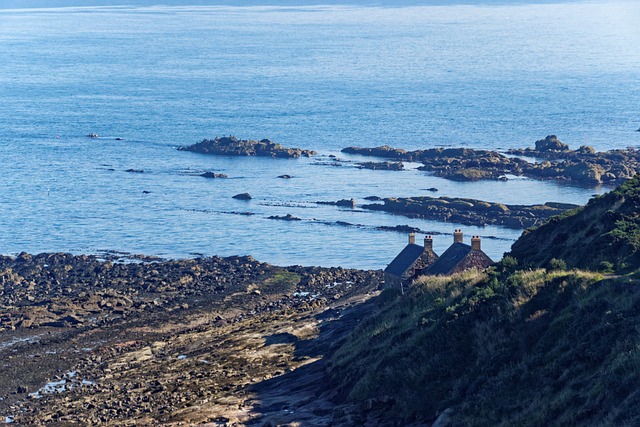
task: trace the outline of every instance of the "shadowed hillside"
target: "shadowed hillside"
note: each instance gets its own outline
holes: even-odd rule
[[[380,313],[362,323],[332,357],[328,365],[331,386],[336,387],[342,399],[352,402],[389,402],[386,414],[390,422],[429,424],[440,418],[441,426],[470,426],[623,425],[638,425],[640,418],[640,304],[639,283],[625,283],[620,279],[604,279],[598,273],[538,270],[507,273],[466,272],[450,278],[432,277],[414,286],[408,295],[387,301]]]
[[[516,258],[521,266],[548,267],[552,259],[561,260],[569,267],[584,268],[594,270],[627,272],[638,268],[640,264],[640,174],[613,191],[592,199],[586,206],[553,218],[538,228],[525,231],[523,235],[512,247],[511,255]]]
[[[640,178],[636,177],[608,194],[591,200],[587,206],[553,219],[537,229],[529,231],[513,245],[513,254],[488,271],[471,270],[452,276],[422,277],[403,297],[387,290],[381,294],[381,310],[359,325],[352,335],[333,353],[327,365],[329,384],[337,389],[338,400],[372,406],[384,404],[384,412],[389,422],[420,425],[457,426],[640,425],[640,283],[637,272],[640,243]],[[567,270],[567,266],[594,269],[603,271]]]

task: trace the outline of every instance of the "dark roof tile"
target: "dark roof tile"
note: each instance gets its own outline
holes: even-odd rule
[[[400,277],[409,267],[418,260],[424,251],[424,247],[414,244],[408,244],[387,267],[384,271],[387,273]]]
[[[427,273],[433,275],[448,275],[464,257],[472,250],[471,246],[463,243],[458,242],[453,244],[441,255],[437,261],[427,268]]]

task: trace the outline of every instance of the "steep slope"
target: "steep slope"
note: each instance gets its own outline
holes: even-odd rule
[[[599,273],[538,270],[496,273],[467,272],[453,277],[431,277],[412,287],[409,293],[386,302],[380,312],[362,323],[331,358],[328,367],[329,382],[346,402],[386,402],[387,425],[417,423],[421,425],[439,420],[439,425],[494,426],[597,425],[638,425],[640,418],[640,296],[637,284],[622,283],[621,279],[603,280]]]
[[[422,277],[403,297],[385,291],[380,298],[380,311],[362,323],[332,355],[327,366],[330,385],[337,390],[339,398],[347,402],[383,402],[388,423],[432,423],[437,420],[440,426],[640,425],[640,283],[638,270],[640,253],[640,175],[615,190],[590,201],[586,206],[553,218],[538,228],[527,231],[513,246],[512,256],[488,271],[469,271],[453,276]],[[567,269],[562,266],[619,273],[606,276],[600,272]]]
[[[608,193],[594,198],[585,206],[551,219],[540,227],[525,231],[522,236],[512,247],[511,255],[516,258],[521,266],[547,267],[552,259],[563,260],[568,267],[585,268],[593,270],[612,270],[623,272],[637,269],[640,265],[640,174]]]

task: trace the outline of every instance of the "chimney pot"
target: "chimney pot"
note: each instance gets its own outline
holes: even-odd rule
[[[410,233],[409,236],[408,240],[409,244],[415,244],[415,233]]]
[[[432,236],[425,236],[424,241],[424,247],[425,251],[431,251],[433,247],[433,243]]]
[[[471,244],[472,250],[476,250],[480,251],[481,249],[481,240],[479,236],[473,236],[471,240]]]
[[[462,230],[458,229],[457,228],[454,232],[454,243],[462,243],[463,241],[463,235]]]

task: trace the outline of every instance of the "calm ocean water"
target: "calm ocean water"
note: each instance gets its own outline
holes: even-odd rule
[[[604,188],[587,189],[529,180],[456,184],[411,169],[403,172],[372,171],[322,165],[324,157],[338,152],[349,145],[374,146],[385,144],[410,149],[447,146],[499,149],[527,146],[551,133],[575,148],[587,143],[601,150],[640,145],[640,54],[639,4],[635,2],[597,1],[588,3],[482,6],[434,6],[387,8],[334,6],[294,7],[108,7],[0,11],[0,167],[4,175],[0,187],[0,253],[59,251],[90,253],[111,250],[169,257],[248,254],[270,263],[383,268],[405,244],[406,235],[375,230],[374,226],[407,224],[436,232],[451,232],[460,225],[408,219],[385,214],[323,206],[313,203],[354,197],[361,204],[365,196],[433,196],[425,189],[436,186],[439,195],[470,197],[506,203],[585,202]],[[215,157],[176,151],[176,147],[227,134],[250,139],[270,138],[287,146],[318,150],[317,159],[283,160]],[[496,227],[462,227],[467,235],[498,236],[483,242],[485,250],[497,260],[520,233]],[[226,173],[231,179],[211,180],[194,175],[205,170]],[[291,213],[304,221],[283,223],[266,217]],[[450,244],[451,236],[436,236],[434,247],[441,252]],[[249,203],[230,198],[241,191],[254,196]],[[337,220],[363,225],[349,228],[329,224]],[[92,131],[105,137],[95,140],[83,137]],[[294,176],[290,181],[276,178],[282,173]]]

